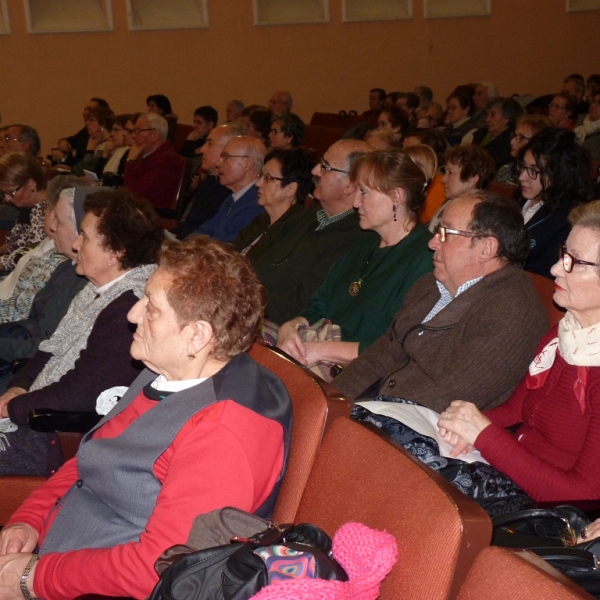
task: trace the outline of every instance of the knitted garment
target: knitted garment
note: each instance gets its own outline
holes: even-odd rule
[[[61,321],[53,335],[47,340],[40,343],[39,349],[53,355],[33,383],[29,391],[35,391],[59,380],[65,374],[72,369],[82,350],[86,348],[88,338],[100,312],[114,300],[127,291],[131,290],[139,298],[143,297],[147,280],[155,269],[156,264],[139,266],[133,269],[124,277],[99,296],[96,292],[96,287],[90,282],[81,290],[73,300],[65,316]]]
[[[379,596],[381,583],[397,561],[398,550],[395,538],[388,533],[371,529],[361,523],[346,523],[336,533],[333,540],[333,555],[347,573],[349,581],[345,582],[319,579],[296,579],[280,580],[263,588],[250,600],[376,600]]]

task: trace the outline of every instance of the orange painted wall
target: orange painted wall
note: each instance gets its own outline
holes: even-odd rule
[[[27,34],[23,0],[7,0],[12,34],[0,36],[0,60],[1,70],[0,109],[3,124],[23,122],[39,129],[45,154],[61,135],[71,134],[82,126],[81,108],[93,94],[106,98],[117,113],[144,109],[146,95],[159,92],[168,95],[181,121],[189,123],[194,108],[202,104],[213,104],[222,114],[228,99],[239,98],[248,103],[265,103],[273,89],[282,88],[292,91],[296,111],[307,120],[314,111],[336,111],[340,109],[366,109],[367,89],[378,86],[390,90],[408,90],[419,84],[430,85],[440,100],[458,83],[481,80],[495,81],[502,94],[551,92],[559,88],[563,76],[576,71],[586,76],[600,70],[595,47],[600,19],[600,11],[565,13],[565,0],[494,0],[492,17],[424,20],[422,0],[414,0],[414,19],[402,21],[370,23],[342,23],[341,0],[330,0],[330,24],[258,27],[253,25],[252,0],[208,0],[210,28],[198,30],[128,32],[125,0],[112,0],[115,31],[103,33]]]

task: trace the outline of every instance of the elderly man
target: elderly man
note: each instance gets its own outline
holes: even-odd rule
[[[492,82],[483,82],[475,84],[475,91],[473,99],[475,106],[475,111],[472,117],[476,122],[479,128],[485,127],[487,112],[486,108],[489,101],[499,96],[497,88]]]
[[[566,92],[577,99],[577,103],[573,112],[573,118],[577,119],[582,115],[588,114],[590,107],[590,103],[583,98],[586,91],[586,87],[585,82],[577,77],[570,76],[564,79],[561,91]]]
[[[205,144],[201,147],[202,155],[201,169],[207,174],[206,178],[198,184],[187,210],[174,232],[179,239],[183,239],[192,233],[202,225],[215,216],[225,198],[231,194],[230,189],[220,184],[218,167],[226,144],[233,137],[243,135],[242,125],[230,124],[220,126],[211,130],[207,137]]]
[[[134,143],[129,152],[124,173],[124,182],[126,188],[150,201],[156,210],[172,208],[175,199],[179,188],[183,166],[185,159],[179,156],[167,140],[168,128],[167,121],[160,115],[153,113],[142,113],[135,122],[133,131],[131,135]]]
[[[369,110],[365,111],[362,115],[364,117],[374,117],[378,115],[384,106],[386,99],[386,91],[381,88],[374,88],[369,91]]]
[[[40,139],[36,130],[30,126],[18,124],[13,124],[8,127],[3,135],[4,141],[5,152],[18,151],[24,151],[30,153],[33,157],[38,157],[40,150]]]
[[[275,91],[272,95],[268,103],[268,108],[274,113],[286,113],[291,111],[293,103],[292,97],[290,93],[286,91]]]
[[[313,173],[317,180],[314,196],[321,203],[321,208],[307,212],[306,216],[297,220],[297,227],[305,233],[288,241],[284,240],[253,264],[261,282],[267,288],[268,298],[266,317],[279,325],[293,318],[310,305],[310,297],[324,280],[332,264],[347,252],[361,236],[373,236],[374,242],[378,235],[360,229],[358,215],[352,206],[355,189],[349,182],[348,174],[353,161],[366,152],[373,151],[373,147],[364,142],[355,140],[342,140],[333,144],[326,152],[318,165],[314,168]]]
[[[456,199],[444,210],[440,225],[429,245],[433,252],[434,272],[419,279],[409,292],[389,331],[349,365],[335,378],[333,384],[352,399],[376,394],[383,400],[390,396],[408,399],[440,412],[454,399],[473,401],[481,409],[492,408],[507,399],[523,376],[548,325],[546,311],[529,277],[522,269],[528,250],[528,238],[518,206],[506,199],[486,192],[479,192],[475,195]]]
[[[232,241],[242,229],[265,210],[258,203],[258,193],[255,184],[261,172],[265,155],[267,151],[265,146],[259,139],[246,136],[238,136],[230,139],[225,146],[217,166],[220,184],[228,188],[231,192],[221,205],[215,216],[193,232],[196,234],[205,234],[224,242]]]

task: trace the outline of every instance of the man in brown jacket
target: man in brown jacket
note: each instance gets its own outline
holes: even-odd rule
[[[332,383],[351,399],[380,395],[409,399],[440,412],[454,399],[473,401],[481,409],[489,409],[505,401],[525,374],[539,341],[548,328],[547,314],[530,278],[522,269],[528,252],[529,242],[519,209],[508,200],[486,192],[479,192],[472,196],[456,199],[445,208],[439,227],[429,245],[434,252],[434,272],[419,279],[408,293],[388,332],[343,370]]]

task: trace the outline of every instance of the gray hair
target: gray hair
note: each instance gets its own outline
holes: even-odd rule
[[[480,82],[479,84],[487,89],[489,98],[494,98],[499,96],[499,93],[497,88],[495,84],[491,82]]]
[[[70,187],[62,190],[59,194],[57,200],[64,199],[68,204],[70,208],[69,215],[73,227],[77,230],[77,226],[75,213],[74,208],[74,199],[75,187]]]
[[[240,100],[231,100],[228,104],[232,106],[235,111],[240,113],[244,110],[245,106],[244,104],[245,103]]]
[[[517,119],[523,114],[523,110],[520,104],[515,100],[511,98],[496,97],[488,101],[486,105],[486,111],[493,107],[498,107],[505,118],[509,120],[509,126],[515,126]]]
[[[261,173],[264,163],[264,159],[266,155],[266,148],[263,144],[249,143],[246,151],[248,155],[252,160],[254,169],[257,174]]]
[[[141,117],[145,118],[147,120],[150,127],[158,131],[160,137],[163,141],[166,140],[168,133],[168,124],[165,118],[155,113],[146,112],[140,114],[138,118]]]
[[[20,132],[18,138],[22,142],[28,142],[30,145],[29,153],[36,157],[40,152],[41,146],[39,135],[37,131],[32,127],[25,125],[18,124],[14,124],[8,127],[20,127]]]
[[[52,178],[48,183],[46,190],[45,200],[47,205],[54,209],[62,192],[71,188],[71,192],[75,192],[72,188],[89,185],[74,175],[60,175]]]
[[[282,95],[281,99],[285,104],[286,105],[288,110],[291,111],[293,104],[293,100],[291,95],[290,92],[286,91],[278,91],[274,93],[276,94],[280,94]]]
[[[433,101],[433,93],[432,89],[426,86],[416,86],[413,91],[420,99],[424,99],[430,103]]]

